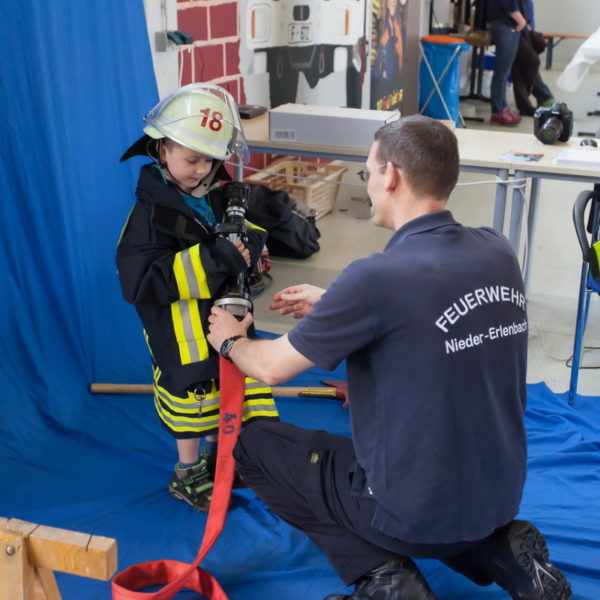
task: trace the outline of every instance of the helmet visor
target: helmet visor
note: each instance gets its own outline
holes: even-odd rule
[[[237,106],[232,96],[225,90],[216,85],[201,83],[182,87],[163,100],[148,113],[144,119],[148,125],[144,128],[145,133],[155,138],[167,137],[195,151],[220,160],[226,160],[234,152],[243,163],[249,161],[249,151],[245,140]]]

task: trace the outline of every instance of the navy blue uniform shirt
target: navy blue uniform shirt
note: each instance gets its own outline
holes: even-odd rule
[[[352,491],[375,499],[378,505],[371,525],[391,536],[415,543],[443,543],[481,539],[517,515],[526,471],[526,442],[523,419],[526,399],[526,367],[527,323],[524,290],[518,262],[507,240],[491,228],[467,228],[455,221],[448,210],[416,218],[394,233],[384,251],[354,262],[341,273],[313,309],[288,335],[295,349],[322,368],[331,369],[346,357],[353,439],[357,457]]]
[[[497,21],[509,26],[514,27],[516,23],[509,14],[512,12],[524,10],[520,0],[487,0],[486,5],[486,14],[488,22]]]

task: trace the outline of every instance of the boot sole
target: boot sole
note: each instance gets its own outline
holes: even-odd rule
[[[513,600],[569,600],[572,596],[571,587],[564,574],[555,567],[549,560],[549,552],[545,540],[537,528],[530,523],[514,521],[509,534],[511,548],[514,557],[519,566],[530,578],[533,583],[534,590],[524,591],[515,591],[507,573],[500,577],[496,578],[496,582],[512,596]]]
[[[169,495],[173,498],[184,502],[190,506],[195,510],[199,512],[208,513],[210,506],[210,502],[205,506],[199,506],[195,504],[188,498],[184,495],[177,491],[169,489]]]

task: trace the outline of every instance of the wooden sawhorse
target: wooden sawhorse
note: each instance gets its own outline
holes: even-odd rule
[[[58,571],[101,580],[109,580],[115,572],[117,567],[117,545],[114,539],[34,524],[16,519],[7,519],[0,516],[0,599],[5,600],[62,600],[53,571]]]

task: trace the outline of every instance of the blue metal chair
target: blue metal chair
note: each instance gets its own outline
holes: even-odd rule
[[[596,184],[593,191],[584,191],[578,195],[573,208],[573,221],[581,249],[583,262],[581,273],[577,314],[568,401],[573,406],[576,394],[583,342],[591,295],[595,292],[600,294],[600,185]],[[587,210],[587,224],[585,216]]]

